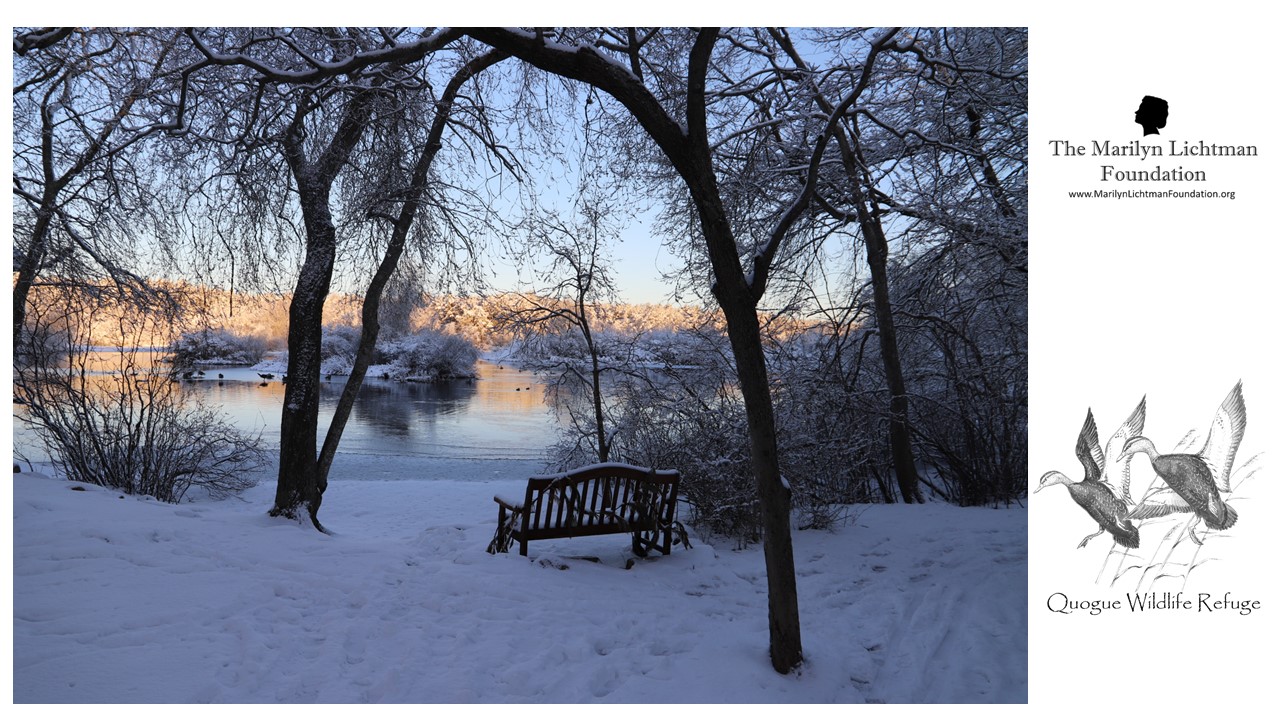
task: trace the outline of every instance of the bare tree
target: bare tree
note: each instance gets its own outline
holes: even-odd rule
[[[597,335],[600,304],[617,296],[607,267],[606,242],[610,233],[595,198],[580,198],[578,210],[583,220],[572,227],[554,215],[546,214],[531,218],[527,251],[533,253],[532,261],[545,264],[536,272],[542,284],[515,296],[516,302],[500,318],[502,329],[524,335],[526,344],[570,333],[584,345],[585,359],[576,352],[550,349],[545,342],[526,350],[527,362],[534,370],[558,376],[548,387],[552,393],[566,392],[565,380],[570,377],[577,379],[573,386],[587,388],[592,410],[590,431],[579,433],[578,441],[588,438],[600,463],[609,460],[612,438],[607,429],[602,377],[606,371],[602,357],[604,351]],[[588,363],[585,377],[581,364]]]
[[[847,196],[853,211],[837,210],[828,202],[823,203],[827,211],[842,219],[852,219],[857,223],[864,243],[873,286],[877,334],[890,395],[889,412],[889,435],[894,469],[902,499],[908,503],[922,501],[914,456],[911,449],[907,397],[889,292],[888,277],[889,248],[881,213],[870,196],[874,185],[857,122],[859,108],[849,108],[835,126],[834,133],[840,161],[847,178]],[[872,85],[879,56],[894,47],[898,27],[874,36],[857,63],[834,73],[836,77],[848,75],[833,83],[833,92],[843,94],[846,84],[865,87]],[[828,99],[818,84],[818,73],[803,59],[785,29],[771,29],[772,36],[800,72],[809,79],[816,103],[826,112],[835,115],[835,101]]]
[[[174,60],[180,33],[163,29],[122,30],[115,29],[34,28],[14,31],[14,145],[13,190],[15,198],[13,316],[13,336],[16,343],[22,332],[32,288],[48,275],[58,283],[78,283],[86,293],[107,289],[142,302],[154,297],[153,288],[129,267],[144,230],[157,231],[157,225],[142,222],[154,204],[145,160],[138,157],[142,140],[176,123],[170,91],[178,74]]]
[[[282,408],[280,471],[275,502],[270,514],[293,518],[300,507],[305,507],[314,525],[321,530],[318,513],[326,487],[321,482],[316,446],[318,424],[321,365],[321,336],[324,303],[329,293],[337,246],[336,230],[329,205],[333,183],[371,120],[376,89],[366,85],[347,98],[337,125],[319,147],[318,154],[310,157],[305,146],[307,117],[318,108],[317,98],[305,96],[298,101],[289,128],[282,139],[283,151],[296,184],[300,206],[307,233],[306,254],[290,304],[288,342],[288,383]]]
[[[208,38],[193,30],[189,34],[207,64],[241,70],[251,78],[243,83],[256,91],[241,97],[241,120],[225,124],[231,128],[255,128],[229,141],[252,152],[276,147],[288,167],[305,237],[305,251],[290,306],[288,383],[282,412],[280,469],[273,515],[295,518],[304,506],[314,526],[323,530],[318,518],[328,473],[344,428],[373,354],[379,330],[378,315],[382,294],[398,264],[432,183],[432,170],[462,86],[480,72],[503,58],[494,51],[460,64],[426,114],[427,131],[408,176],[368,174],[393,183],[376,191],[345,191],[346,212],[361,212],[366,220],[390,225],[390,236],[364,297],[362,335],[355,362],[322,448],[317,453],[322,312],[332,283],[339,247],[339,229],[333,205],[342,172],[351,170],[347,186],[356,187],[368,179],[358,171],[357,148],[370,148],[369,154],[377,155],[378,129],[396,126],[411,130],[408,110],[419,105],[431,88],[424,67],[433,54],[459,39],[460,33],[448,29],[405,38],[402,31],[351,29],[270,30],[263,34],[214,33]],[[457,120],[454,124],[485,137],[487,148],[498,145],[479,124]],[[272,130],[272,115],[288,118],[282,128]],[[377,158],[399,168],[401,158]]]
[[[990,313],[1007,314],[1025,307],[1025,293],[1015,292],[1018,285],[1025,287],[1025,31],[1014,28],[934,29],[896,29],[867,54],[861,42],[867,31],[834,29],[813,36],[827,60],[821,73],[810,67],[783,30],[772,31],[794,65],[808,76],[819,103],[828,109],[846,84],[871,76],[870,93],[842,119],[836,134],[840,169],[824,179],[816,201],[837,226],[852,225],[866,249],[878,357],[889,392],[889,439],[900,492],[908,502],[918,494],[912,438],[926,446],[932,465],[975,475],[973,462],[958,463],[954,446],[939,442],[939,433],[914,424],[907,414],[910,374],[927,375],[938,352],[953,359],[977,348],[966,337],[912,352],[921,343],[920,325],[930,326],[939,342],[960,328],[973,328]],[[991,287],[1001,300],[965,300],[966,309],[920,308],[922,295],[937,299],[989,273],[995,267],[1004,289]],[[965,437],[983,436],[992,423],[1013,422],[997,434],[1012,439],[1021,413],[1012,408],[983,417],[970,396],[964,416],[971,425]],[[966,390],[945,400],[916,383],[915,395],[931,409],[924,426],[935,427],[940,415],[951,415],[977,385],[965,381]],[[984,391],[1000,396],[1001,383],[983,383]],[[856,300],[834,309],[846,316],[860,303]],[[890,279],[896,274],[905,287],[896,291]],[[908,338],[899,338],[899,324],[905,319]],[[987,451],[975,449],[962,454],[973,458]],[[934,487],[943,497],[961,497]],[[859,330],[862,346],[871,335]],[[1014,318],[1009,328],[1026,327]],[[916,368],[903,358],[913,353]],[[971,264],[978,256],[995,258]],[[1016,459],[1017,453],[992,453]]]
[[[839,115],[855,101],[862,88],[854,88],[826,121],[802,127],[796,134],[810,150],[799,184],[777,205],[769,228],[741,248],[721,191],[721,172],[713,146],[713,136],[751,132],[741,127],[726,128],[723,108],[750,91],[757,82],[726,63],[736,52],[732,37],[723,44],[725,55],[715,56],[721,33],[715,27],[692,31],[605,30],[592,36],[569,32],[558,38],[555,33],[473,28],[467,34],[552,73],[583,82],[613,97],[634,118],[682,180],[705,245],[713,277],[711,289],[724,315],[747,414],[753,467],[764,520],[764,548],[769,585],[770,653],[774,669],[787,674],[802,661],[799,618],[790,532],[790,490],[779,468],[774,414],[756,307],[765,293],[775,261],[812,198],[825,148]],[[725,86],[709,90],[708,80]]]
[[[1018,28],[964,28],[919,33],[910,54],[916,64],[932,69],[931,102],[919,112],[927,144],[918,138],[919,152],[911,161],[916,181],[885,204],[886,210],[910,221],[922,241],[913,262],[896,270],[897,308],[910,324],[922,400],[931,410],[913,428],[920,445],[927,450],[956,503],[1012,503],[1026,491],[1027,445],[1026,433],[1027,353],[1026,31]]]

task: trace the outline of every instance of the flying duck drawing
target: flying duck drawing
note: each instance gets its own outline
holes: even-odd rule
[[[1159,454],[1151,440],[1140,435],[1127,441],[1120,456],[1126,459],[1139,452],[1147,455],[1157,475],[1167,486],[1169,490],[1153,493],[1127,515],[1131,519],[1145,519],[1159,517],[1177,512],[1193,512],[1196,516],[1188,527],[1188,535],[1197,544],[1203,544],[1194,531],[1195,524],[1202,519],[1208,528],[1218,530],[1230,528],[1237,520],[1237,512],[1223,501],[1221,494],[1230,491],[1231,468],[1246,425],[1246,414],[1242,393],[1242,383],[1238,382],[1221,404],[1213,420],[1205,445],[1199,453]]]
[[[1073,482],[1063,472],[1053,471],[1043,474],[1036,492],[1054,484],[1065,484],[1073,500],[1085,510],[1099,525],[1099,530],[1083,539],[1077,547],[1082,548],[1092,539],[1105,532],[1109,532],[1117,543],[1128,548],[1137,548],[1139,544],[1139,531],[1127,517],[1131,501],[1129,497],[1129,459],[1119,451],[1128,442],[1142,432],[1145,419],[1145,396],[1128,418],[1109,439],[1104,453],[1099,443],[1095,421],[1090,408],[1077,441],[1076,454],[1085,470],[1085,478],[1079,482]],[[1119,491],[1111,483],[1119,483]]]

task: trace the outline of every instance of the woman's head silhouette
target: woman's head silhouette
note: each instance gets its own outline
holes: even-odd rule
[[[1168,115],[1168,105],[1165,100],[1152,96],[1144,96],[1139,108],[1135,113],[1135,122],[1143,126],[1144,135],[1159,134],[1159,129],[1165,126]]]

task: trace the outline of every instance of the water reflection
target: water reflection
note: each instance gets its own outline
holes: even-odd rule
[[[528,460],[538,465],[555,434],[555,420],[544,401],[544,388],[531,373],[481,361],[477,366],[478,380],[457,380],[429,384],[391,381],[375,377],[366,378],[343,435],[340,452],[370,455],[398,455],[455,459]],[[203,367],[204,375],[178,380],[187,391],[197,394],[203,401],[222,409],[236,428],[260,435],[265,446],[278,448],[278,431],[285,387],[279,373],[268,379],[244,367]],[[321,381],[321,441],[331,419],[346,380],[344,375]],[[93,360],[95,369],[106,370],[116,367],[111,352]],[[30,437],[15,426],[15,446],[30,446]],[[35,461],[44,453],[28,454]]]

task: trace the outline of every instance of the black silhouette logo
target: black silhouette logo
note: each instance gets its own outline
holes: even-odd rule
[[[1168,115],[1168,103],[1163,99],[1148,95],[1143,98],[1139,107],[1135,114],[1135,122],[1143,126],[1144,135],[1159,134],[1159,129],[1165,127]]]

